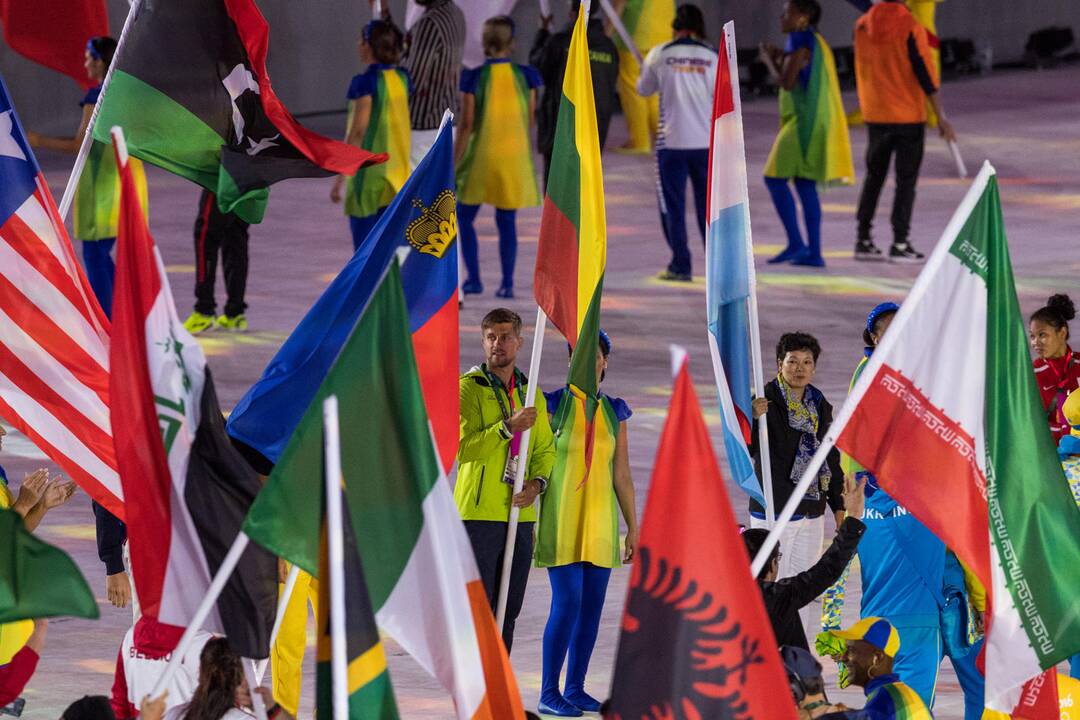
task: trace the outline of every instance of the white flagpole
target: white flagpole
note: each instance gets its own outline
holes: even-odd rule
[[[838,413],[787,502],[762,546],[753,560],[751,571],[753,577],[757,577],[778,541],[780,534],[787,525],[812,482],[816,480],[819,470],[852,416],[855,409],[869,388],[893,345],[897,343],[915,307],[925,295],[934,275],[945,260],[951,246],[982,194],[989,179],[995,172],[989,161],[985,163],[946,227],[941,238],[890,325],[890,330],[876,349]]]
[[[622,21],[620,16],[614,9],[609,0],[599,0],[600,5],[606,15],[622,41],[633,56],[639,65],[643,65],[643,57]]]
[[[66,219],[93,140],[93,133],[102,100],[107,92],[113,73],[123,50],[129,31],[142,4],[142,0],[132,0],[123,28],[119,37],[112,61],[102,82],[102,87],[92,112],[86,132],[82,139],[80,147],[66,187],[57,210],[63,223]]]
[[[954,140],[948,140],[947,145],[955,164],[958,177],[962,179],[968,177],[968,171],[965,163],[961,155],[958,143]]]
[[[748,306],[751,360],[754,396],[759,398],[764,397],[765,386],[761,348],[760,325],[756,292],[757,285],[750,216],[748,190],[746,186],[744,137],[742,124],[741,103],[734,25],[734,21],[728,21],[724,26],[725,42],[734,108],[738,126],[735,151],[740,162],[744,164],[742,176],[744,204],[744,220],[746,228],[746,251],[749,291]],[[773,495],[772,472],[767,423],[763,420],[758,423],[759,451],[767,528],[773,528],[776,510]]]
[[[256,669],[257,661],[250,658],[243,658],[242,665],[247,683],[248,683],[249,691],[256,720],[268,720],[266,707],[262,697],[256,690],[261,684],[261,679],[256,678],[257,671]]]
[[[201,603],[195,612],[189,624],[172,654],[168,664],[150,693],[151,698],[158,698],[168,685],[179,666],[184,655],[189,648],[196,634],[200,632],[206,619],[213,608],[225,585],[238,563],[249,542],[249,538],[244,532],[239,532],[232,546],[222,562]]]
[[[290,568],[277,607],[275,619],[269,641],[271,652],[282,624],[284,615],[298,579],[299,567],[294,564]],[[256,661],[255,668],[256,682],[261,685],[269,659]]]
[[[501,632],[504,625],[512,564],[516,541],[516,537],[520,508],[511,505],[501,573],[496,615],[497,624]],[[547,318],[542,309],[538,307],[528,376],[528,383],[524,407],[530,407],[534,404],[538,382],[537,378],[543,347]],[[523,431],[519,448],[520,454],[512,495],[516,495],[522,491],[528,464],[529,447],[531,428]]]
[[[341,496],[342,492],[342,481],[337,397],[332,395],[323,401],[326,480],[325,485],[326,494],[329,578],[320,578],[320,582],[329,581],[333,720],[348,720],[347,660],[346,654],[343,521]]]

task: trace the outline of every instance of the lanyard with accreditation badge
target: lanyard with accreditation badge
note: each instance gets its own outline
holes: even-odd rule
[[[509,402],[509,410],[497,388],[502,386],[501,381],[485,369],[485,373],[493,389],[504,419],[508,423],[515,409],[514,394],[516,382],[516,372],[512,377],[506,392]],[[521,433],[513,433],[510,443],[506,466],[503,477],[503,482],[513,486],[515,482],[520,455]]]

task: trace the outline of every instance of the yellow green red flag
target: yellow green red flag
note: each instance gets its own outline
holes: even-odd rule
[[[595,366],[599,335],[599,312],[606,258],[606,223],[600,150],[586,31],[586,3],[582,3],[571,40],[541,223],[534,286],[537,303],[574,348],[568,383],[584,392],[588,398],[595,398],[598,387]]]

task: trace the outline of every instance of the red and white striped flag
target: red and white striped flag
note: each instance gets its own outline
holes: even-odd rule
[[[96,501],[122,520],[124,511],[110,422],[109,381],[109,325],[79,265],[47,185],[26,140],[4,87],[0,80],[0,416],[24,434]]]

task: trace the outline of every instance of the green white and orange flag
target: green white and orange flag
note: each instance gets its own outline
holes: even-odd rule
[[[596,398],[598,383],[595,369],[600,327],[599,316],[606,257],[606,223],[600,149],[586,30],[586,2],[583,2],[574,28],[569,51],[541,222],[534,283],[534,290],[537,303],[574,349],[567,383],[588,398]],[[593,401],[590,405],[590,418],[596,409]]]
[[[338,396],[345,516],[363,560],[362,574],[378,626],[392,637],[439,682],[454,701],[458,720],[501,720],[525,717],[522,701],[462,523],[438,459],[420,385],[398,265],[394,262],[380,283],[252,507],[243,529],[252,540],[314,575],[318,574],[322,518],[321,487],[324,468],[322,403],[330,395]],[[350,689],[366,687],[376,678],[381,684],[381,652],[370,637],[368,643],[354,642],[356,653],[350,654]],[[375,693],[383,712],[390,713],[386,694]]]
[[[1024,683],[1080,649],[1080,517],[1056,453],[1036,385],[1014,281],[995,172],[987,162],[979,174],[834,422],[829,439],[876,476],[881,486],[945,542],[990,590],[992,610],[986,645],[986,706],[1006,713],[1014,709]]]

